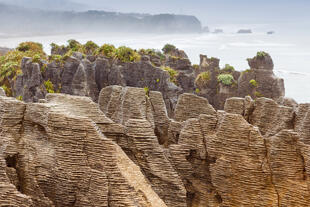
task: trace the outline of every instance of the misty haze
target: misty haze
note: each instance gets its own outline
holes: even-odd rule
[[[310,207],[310,12],[310,0],[262,0],[258,1],[240,0],[60,0],[0,0],[0,207]]]
[[[309,22],[294,14],[303,14],[308,3],[304,2],[306,6],[302,8],[295,4],[288,3],[279,7],[285,14],[288,5],[292,10],[289,15],[275,14],[272,9],[277,6],[278,1],[271,2],[264,6],[254,3],[248,3],[241,1],[233,5],[227,1],[217,3],[210,1],[198,1],[194,2],[180,1],[164,1],[157,3],[143,3],[143,1],[133,1],[129,4],[122,1],[98,1],[58,0],[54,1],[44,0],[0,0],[0,46],[12,48],[16,47],[20,42],[28,40],[39,42],[44,45],[44,49],[49,55],[51,43],[64,44],[69,39],[75,39],[85,44],[90,39],[98,44],[109,43],[119,46],[126,45],[136,49],[145,48],[161,49],[167,43],[172,43],[186,52],[193,63],[199,63],[199,54],[217,57],[221,60],[220,65],[230,64],[240,71],[248,69],[246,58],[253,56],[258,51],[263,50],[268,52],[272,55],[275,65],[275,73],[286,80],[286,95],[295,99],[299,102],[306,102],[310,96],[304,92],[309,90],[307,82],[309,75],[308,69],[310,52],[308,39],[309,29]],[[265,10],[264,15],[252,10],[252,6],[257,10]],[[243,30],[251,32],[239,33]]]

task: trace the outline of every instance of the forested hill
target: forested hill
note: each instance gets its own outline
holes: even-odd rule
[[[150,14],[123,13],[102,11],[91,10],[83,12],[54,10],[50,11],[38,9],[34,9],[17,6],[2,4],[0,2],[0,24],[1,26],[0,33],[9,34],[30,34],[48,34],[63,33],[86,32],[126,32],[133,33],[137,32],[154,33],[192,33],[201,32],[201,22],[194,16],[183,15],[165,14],[152,15]]]

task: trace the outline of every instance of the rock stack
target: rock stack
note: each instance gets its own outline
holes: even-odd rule
[[[180,95],[174,112],[175,119],[169,118],[163,95],[159,92],[130,87],[109,86],[102,89],[98,97],[98,105],[88,97],[60,94],[47,94],[45,99],[38,100],[39,103],[25,103],[9,97],[0,96],[0,126],[1,132],[0,147],[0,204],[4,206],[29,207],[49,207],[72,206],[76,207],[105,206],[181,207],[260,206],[310,206],[310,144],[309,137],[310,119],[309,104],[289,106],[280,105],[276,101],[266,98],[258,98],[254,101],[251,97],[227,99],[223,111],[214,109],[205,98],[187,93]]]

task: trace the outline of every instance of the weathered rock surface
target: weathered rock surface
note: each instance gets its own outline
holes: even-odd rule
[[[276,77],[273,72],[273,62],[269,54],[264,53],[264,56],[256,56],[252,59],[248,59],[249,65],[252,68],[241,73],[237,71],[224,69],[220,69],[219,64],[219,60],[215,58],[207,58],[207,56],[201,55],[200,67],[196,72],[196,77],[203,72],[208,73],[208,77],[203,85],[196,81],[196,85],[199,89],[198,95],[205,97],[209,100],[211,105],[212,105],[217,109],[223,109],[224,107],[225,100],[231,97],[240,97],[242,98],[249,95],[253,98],[264,97],[270,98],[277,100],[285,95],[284,83],[282,79]],[[218,77],[222,74],[227,74],[232,76],[233,78],[230,84],[224,84],[218,81]]]
[[[185,121],[191,118],[196,118],[201,114],[207,114],[212,115],[216,114],[216,112],[212,106],[209,103],[207,99],[197,96],[193,94],[189,94],[185,93],[180,96],[176,107],[175,114],[175,120],[181,122]]]
[[[1,184],[5,188],[1,188],[1,204],[7,203],[11,206],[141,206],[166,206],[154,191],[142,173],[139,167],[130,160],[117,144],[103,135],[91,117],[97,117],[96,121],[103,125],[114,124],[111,120],[107,118],[91,100],[85,97],[73,97],[62,95],[47,96],[47,103],[31,104],[25,104],[10,98],[0,97],[1,109],[1,166],[6,163],[7,167],[2,168],[1,179]]]
[[[35,103],[26,103],[0,95],[0,130],[1,134],[0,145],[0,203],[9,206],[31,206],[46,207],[75,206],[175,206],[179,207],[272,206],[310,206],[310,183],[309,104],[302,104],[295,106],[284,106],[271,99],[259,98],[254,101],[251,97],[241,98],[231,98],[226,101],[224,111],[216,111],[205,98],[185,93],[180,96],[175,111],[175,120],[168,118],[164,100],[160,92],[149,91],[139,88],[116,86],[109,86],[101,90],[97,105],[89,97],[60,94],[47,94],[46,99]]]
[[[297,109],[295,120],[295,125],[294,129],[298,132],[301,138],[302,142],[309,145],[310,143],[310,104],[300,104]]]
[[[131,119],[143,119],[148,121],[158,137],[160,144],[166,145],[168,141],[168,128],[170,120],[168,117],[164,101],[161,93],[155,91],[151,91],[147,95],[145,90],[141,88],[126,87],[116,86],[109,86],[101,90],[99,97],[99,106],[102,111],[110,118],[115,122],[124,125]]]
[[[243,72],[240,77],[238,81],[238,96],[243,97],[247,95],[251,95],[253,97],[262,97],[271,98],[275,100],[279,99],[281,97],[285,96],[285,92],[284,83],[283,79],[278,78],[274,75],[273,70],[274,65],[272,60],[269,54],[264,54],[264,56],[257,56],[253,58],[248,59],[248,62],[251,69]],[[251,83],[252,80],[256,83]]]
[[[141,53],[141,60],[138,62],[121,62],[120,60],[108,58],[100,55],[95,56],[74,52],[71,57],[67,57],[57,61],[37,63],[32,63],[30,58],[24,58],[21,65],[23,74],[18,76],[16,80],[12,80],[10,84],[13,89],[13,95],[16,97],[22,97],[25,102],[36,102],[44,97],[47,92],[45,83],[49,80],[52,84],[53,91],[72,95],[85,96],[91,97],[93,101],[97,102],[101,89],[111,85],[147,88],[151,91],[157,91],[162,93],[169,117],[173,117],[177,101],[180,94],[187,93],[193,93],[208,99],[210,104],[216,109],[223,109],[226,99],[232,97],[244,97],[249,95],[253,98],[264,97],[271,98],[285,104],[291,105],[295,102],[284,97],[285,93],[283,80],[276,77],[273,72],[273,62],[270,56],[266,53],[259,54],[253,58],[248,60],[251,69],[245,71],[241,73],[231,68],[226,68],[220,69],[219,64],[220,60],[216,58],[209,58],[204,55],[200,55],[200,65],[192,65],[186,54],[183,50],[174,49],[160,58],[157,54],[147,55]],[[66,47],[55,47],[51,54],[58,55],[64,55]],[[228,75],[231,80],[225,83],[218,78],[222,75]]]
[[[39,99],[43,99],[44,98],[46,94],[46,90],[44,85],[42,75],[41,77],[40,65],[37,63],[33,63],[31,59],[32,58],[24,58],[22,61],[22,70],[23,74],[22,75],[18,75],[16,81],[14,91],[14,95],[15,93],[18,98],[19,96],[23,97],[23,100],[27,102],[38,102]]]

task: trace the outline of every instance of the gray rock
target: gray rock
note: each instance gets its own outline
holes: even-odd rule
[[[14,90],[14,94],[18,97],[21,96],[25,102],[36,102],[40,99],[44,98],[46,93],[46,90],[43,83],[43,80],[40,69],[40,65],[37,63],[32,63],[32,62],[31,58],[23,58],[21,66],[23,74],[17,76]]]
[[[252,30],[250,29],[241,29],[236,32],[239,34],[251,34],[252,32]]]

